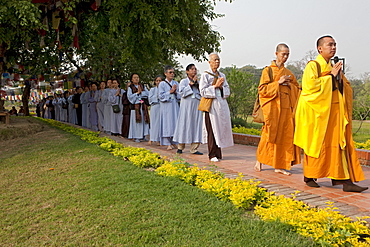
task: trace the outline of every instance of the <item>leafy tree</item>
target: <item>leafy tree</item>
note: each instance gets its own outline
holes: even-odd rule
[[[0,65],[19,63],[26,66],[28,73],[33,74],[54,72],[58,73],[69,72],[73,69],[77,69],[80,73],[86,70],[86,78],[99,80],[114,76],[125,80],[131,72],[140,73],[144,80],[149,80],[162,71],[163,65],[170,64],[179,67],[174,61],[174,56],[179,54],[192,55],[195,60],[201,60],[205,58],[206,53],[218,51],[222,37],[218,32],[213,30],[209,22],[222,16],[213,12],[216,1],[208,0],[179,0],[175,1],[147,0],[108,0],[102,1],[100,6],[93,0],[73,0],[65,1],[43,0],[18,0],[14,1],[0,0],[0,51],[1,63],[6,57],[7,62]]]
[[[253,108],[257,93],[258,84],[253,79],[253,75],[240,70],[233,66],[234,67],[222,69],[222,72],[225,73],[228,83],[230,87],[231,94],[228,98],[228,101],[230,110],[231,118],[234,119],[241,117],[245,119],[252,113]]]

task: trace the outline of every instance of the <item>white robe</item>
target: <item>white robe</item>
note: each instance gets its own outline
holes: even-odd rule
[[[72,124],[77,124],[77,118],[76,109],[74,107],[74,103],[72,102],[73,98],[73,95],[70,95],[68,99],[68,110],[69,114],[68,118],[68,122]]]
[[[150,89],[149,94],[150,112],[150,141],[154,141],[159,142],[160,140],[160,104],[158,96],[158,87],[154,87]]]
[[[218,147],[223,148],[229,147],[234,145],[233,141],[231,121],[230,117],[230,113],[228,105],[226,98],[230,95],[230,90],[224,74],[220,72],[220,77],[223,77],[225,79],[223,85],[223,97],[221,97],[221,90],[217,88],[216,90],[212,84],[214,77],[205,72],[201,75],[200,84],[200,93],[202,97],[209,98],[213,98],[212,104],[209,113],[210,120],[216,143]],[[205,124],[205,121],[203,121],[203,143],[207,143],[207,132]],[[213,73],[210,69],[208,72]]]
[[[140,112],[142,117],[142,121],[138,123],[137,121],[136,123],[136,115],[135,110],[131,110],[130,119],[130,124],[128,138],[130,139],[134,138],[135,139],[142,139],[147,135],[149,135],[149,124],[145,122],[142,108],[140,108]],[[144,85],[144,91],[142,91],[140,95],[136,93],[133,93],[131,88],[129,86],[127,93],[128,100],[129,100],[131,104],[139,104],[143,97],[144,98],[148,98],[149,93],[146,87]]]
[[[97,103],[98,122],[99,126],[101,126],[103,129],[104,123],[104,103],[102,101],[102,96],[103,90],[97,90],[95,94],[95,100]]]
[[[111,123],[110,132],[116,134],[122,134],[122,124],[123,118],[122,111],[123,107],[121,99],[122,95],[125,91],[126,90],[120,89],[122,91],[120,92],[121,96],[115,96],[117,89],[111,89],[110,92],[108,99],[111,105],[111,109],[110,122]],[[120,109],[120,112],[118,113],[114,113],[112,107],[112,105],[119,105]]]
[[[158,87],[158,92],[160,103],[160,129],[161,145],[170,145],[172,140],[173,134],[175,130],[178,116],[179,108],[178,100],[180,100],[180,96],[178,92],[179,86],[177,82],[173,80],[171,82],[161,81]],[[169,92],[174,84],[178,85],[177,86],[176,93],[172,94]]]
[[[107,132],[111,132],[111,116],[113,113],[111,101],[110,103],[108,99],[110,94],[110,93],[112,90],[113,89],[106,88],[102,94],[102,101],[104,105],[104,131]]]
[[[178,120],[177,119],[177,123],[173,138],[173,141],[183,144],[200,143],[202,142],[202,127],[203,119],[202,112],[198,110],[199,103],[201,98],[199,90],[195,87],[191,87],[189,84],[190,82],[189,77],[185,79],[181,80],[179,87],[179,93],[181,96],[181,101]]]

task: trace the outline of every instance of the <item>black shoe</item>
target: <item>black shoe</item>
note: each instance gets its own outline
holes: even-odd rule
[[[178,149],[177,150],[177,154],[182,154],[182,150]]]
[[[353,184],[343,184],[343,191],[346,192],[357,192],[359,193],[363,191],[368,189],[368,187],[363,187]]]
[[[199,155],[203,155],[204,154],[198,151],[197,151],[194,153],[191,154]]]
[[[317,188],[321,186],[317,184],[314,180],[311,180],[307,182],[306,183],[307,186]]]

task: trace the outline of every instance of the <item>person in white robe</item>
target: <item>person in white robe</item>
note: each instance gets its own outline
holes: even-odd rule
[[[111,116],[113,113],[112,109],[112,105],[110,101],[108,100],[111,90],[112,92],[112,80],[110,79],[108,80],[107,81],[107,87],[102,94],[102,101],[104,105],[104,132],[108,134],[111,134]]]
[[[88,91],[89,93],[89,87],[87,86],[84,87],[84,91],[81,95],[80,102],[81,100],[82,110],[82,127],[89,128],[90,126],[89,117],[88,100],[89,96]]]
[[[136,143],[142,141],[140,140],[146,141],[145,136],[149,135],[149,124],[150,120],[149,116],[148,107],[144,101],[144,100],[148,100],[149,92],[145,86],[140,82],[140,78],[137,73],[132,74],[130,79],[131,83],[127,90],[127,95],[128,99],[132,105],[132,108],[130,116],[130,123],[128,139],[134,139]]]
[[[202,141],[202,125],[203,119],[202,112],[198,110],[199,103],[201,98],[199,90],[199,85],[197,79],[197,70],[194,64],[189,64],[186,68],[186,72],[188,77],[182,80],[179,85],[179,92],[181,99],[179,114],[174,134],[173,141],[179,143],[177,153],[181,154],[185,148],[185,144],[191,144],[190,153],[200,155],[204,154],[198,151],[199,146]]]
[[[97,91],[97,85],[94,81],[90,86],[91,90],[85,94],[89,95],[88,96],[88,102],[89,118],[90,128],[95,131],[98,131],[98,122],[97,103],[95,97],[95,95]]]
[[[77,124],[77,120],[76,107],[75,109],[73,99],[75,92],[76,91],[72,90],[68,98],[68,122],[72,124]]]
[[[120,89],[119,84],[117,79],[113,79],[112,82],[112,88],[109,95],[108,100],[110,102],[111,106],[111,110],[110,121],[111,125],[110,130],[111,134],[115,136],[121,135],[122,127],[122,122],[123,118],[122,111],[122,104],[121,100],[122,94],[126,91],[122,89]],[[118,105],[120,109],[119,113],[115,113],[114,114],[112,106],[114,105]]]
[[[68,122],[68,109],[69,105],[68,102],[69,92],[67,91],[65,91],[60,99],[61,103],[61,108],[60,121],[64,122]]]
[[[230,90],[225,75],[217,70],[220,65],[220,59],[218,54],[212,53],[209,58],[210,69],[204,72],[201,76],[199,88],[200,88],[200,93],[202,97],[213,99],[209,112],[205,112],[203,122],[203,143],[208,143],[209,159],[214,162],[220,161],[218,160],[222,158],[221,148],[229,147],[234,145],[233,141],[231,120],[230,119],[230,112],[226,98],[230,96]]]
[[[99,131],[104,131],[104,104],[102,101],[102,95],[105,89],[106,85],[107,84],[103,81],[99,84],[100,89],[96,91],[95,96],[95,100],[97,105],[98,123],[98,127]]]
[[[154,87],[150,89],[149,94],[150,114],[150,137],[149,144],[150,146],[152,142],[157,142],[159,146],[160,138],[160,103],[158,95],[158,86],[162,80],[163,80],[161,76],[157,76],[155,79],[155,85]]]
[[[160,145],[168,145],[167,149],[170,150],[177,147],[176,143],[173,140],[173,134],[175,130],[178,116],[179,108],[178,100],[180,100],[180,96],[178,92],[178,81],[173,80],[174,76],[174,69],[170,66],[165,66],[164,72],[166,79],[159,84],[158,88],[158,92],[160,103]]]

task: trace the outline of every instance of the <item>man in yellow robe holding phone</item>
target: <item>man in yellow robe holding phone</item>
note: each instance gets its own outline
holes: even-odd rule
[[[361,192],[369,188],[356,185],[352,182],[357,182],[365,179],[364,175],[356,154],[352,136],[352,89],[348,81],[342,72],[342,62],[340,61],[332,65],[331,58],[336,54],[336,43],[332,36],[327,35],[317,39],[317,49],[319,54],[315,60],[308,63],[304,71],[302,82],[302,91],[299,99],[295,117],[296,121],[296,126],[294,140],[294,144],[300,147],[304,150],[304,158],[303,162],[304,172],[304,180],[309,187],[320,187],[316,182],[316,178],[331,177],[333,185],[343,185],[343,191],[348,192]]]

